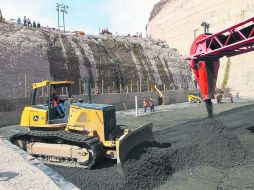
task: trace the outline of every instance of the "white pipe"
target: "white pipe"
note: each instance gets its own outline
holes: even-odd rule
[[[136,113],[136,117],[138,117],[138,99],[136,95],[135,98],[135,105]]]

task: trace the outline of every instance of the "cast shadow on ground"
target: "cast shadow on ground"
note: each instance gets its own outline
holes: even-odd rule
[[[8,181],[13,178],[14,178],[20,174],[13,172],[0,172],[0,181]]]
[[[252,127],[245,128],[248,130],[253,133],[254,133],[254,126],[250,126]]]
[[[100,169],[113,167],[116,163],[116,160],[108,159],[109,158],[104,158],[104,159],[97,163],[91,170],[95,170]]]

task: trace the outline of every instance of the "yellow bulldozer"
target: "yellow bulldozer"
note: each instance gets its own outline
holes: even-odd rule
[[[20,125],[28,129],[13,135],[10,139],[12,143],[22,148],[30,154],[48,164],[52,164],[68,166],[74,166],[88,168],[92,167],[103,158],[116,159],[118,164],[123,163],[129,151],[142,142],[154,140],[152,132],[152,123],[144,125],[132,130],[125,127],[116,125],[115,107],[113,105],[99,104],[95,104],[91,102],[91,91],[88,85],[88,104],[80,100],[76,102],[72,97],[71,92],[73,81],[43,81],[41,82],[32,84],[32,90],[30,106],[25,107],[22,114]],[[39,103],[39,92],[46,88],[47,90],[47,96],[44,103]],[[55,105],[56,101],[51,97],[57,95],[59,102],[63,105],[60,111],[60,106]],[[65,100],[59,94],[64,89],[66,91]]]

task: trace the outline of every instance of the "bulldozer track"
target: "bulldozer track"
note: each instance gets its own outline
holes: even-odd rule
[[[88,169],[92,168],[96,163],[104,157],[105,150],[104,150],[103,146],[97,137],[92,137],[86,136],[82,134],[69,131],[45,131],[33,130],[31,131],[21,132],[13,135],[9,140],[13,143],[18,140],[21,140],[29,142],[40,142],[55,143],[59,143],[59,141],[64,141],[64,143],[71,145],[77,145],[77,146],[86,148],[92,151],[92,159],[89,165],[81,165],[73,164],[73,166],[84,167]],[[35,139],[40,139],[40,141],[36,140],[32,140]],[[53,162],[50,164],[54,164]],[[59,163],[56,164],[59,165]],[[66,164],[61,164],[64,165]],[[72,164],[67,164],[70,165]]]

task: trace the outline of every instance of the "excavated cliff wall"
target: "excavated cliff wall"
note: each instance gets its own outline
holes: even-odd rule
[[[162,0],[155,5],[151,13],[150,20],[147,26],[147,31],[148,35],[156,39],[166,40],[170,47],[178,48],[180,53],[184,55],[189,53],[190,47],[195,37],[204,32],[204,28],[200,25],[204,21],[210,24],[209,32],[213,33],[218,32],[239,22],[254,16],[254,0],[243,1],[235,0],[209,0],[211,1],[203,0]],[[253,73],[254,69],[253,61],[254,57],[254,53],[250,53],[239,56],[233,57],[230,60],[231,64],[229,72],[226,71],[228,59],[226,58],[221,59],[221,65],[218,78],[217,87],[221,87],[224,86],[223,82],[226,77],[227,81],[226,87],[228,87],[236,92],[239,91],[240,95],[253,96],[254,94],[254,77]],[[229,74],[225,77],[225,73]]]
[[[89,78],[92,82],[92,87],[101,89],[105,92],[122,91],[147,91],[151,83],[155,83],[167,89],[188,89],[190,85],[191,77],[187,62],[183,61],[177,50],[170,48],[164,41],[141,38],[137,38],[118,36],[85,36],[79,37],[69,34],[60,34],[56,32],[45,29],[36,29],[28,27],[18,26],[14,24],[0,23],[0,99],[21,98],[29,95],[31,83],[47,79],[60,80],[72,80],[76,82],[73,88],[74,94],[84,93],[85,89],[84,81]]]

